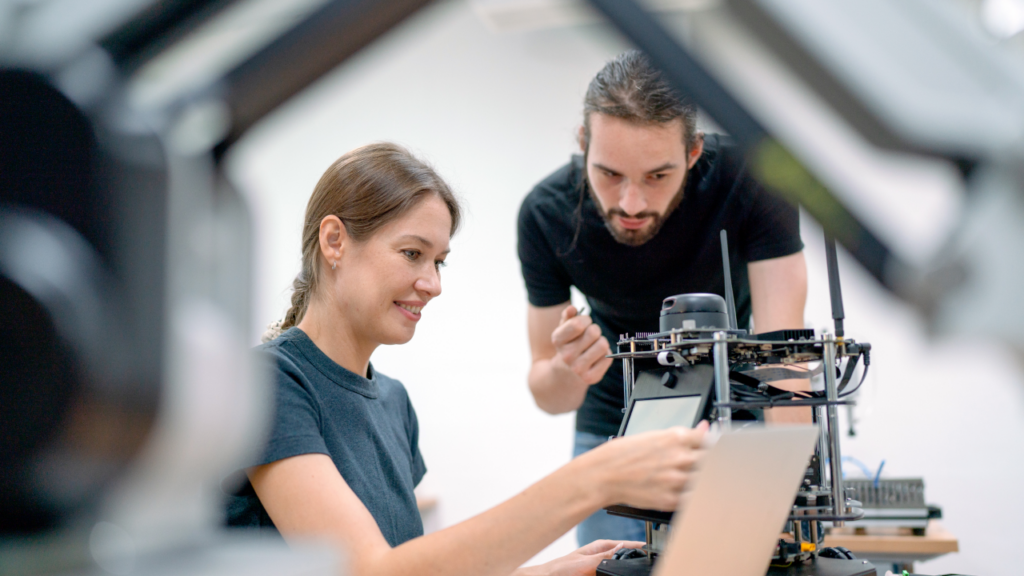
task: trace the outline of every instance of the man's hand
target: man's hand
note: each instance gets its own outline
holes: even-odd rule
[[[644,544],[643,542],[598,540],[576,550],[568,555],[540,565],[523,568],[516,571],[512,576],[593,576],[602,560],[609,559],[619,550],[625,548],[641,548]]]
[[[529,377],[529,386],[539,407],[553,415],[575,410],[582,404],[589,386],[600,381],[613,361],[605,357],[611,350],[608,342],[597,325],[586,315],[580,315],[574,306],[567,302],[561,305],[541,308],[532,306],[528,307],[528,329],[533,362]]]
[[[598,326],[586,315],[579,315],[575,307],[571,305],[562,310],[559,324],[550,337],[556,352],[554,359],[556,369],[562,372],[570,371],[585,384],[589,386],[601,380],[611,365],[612,359],[604,357],[610,353],[610,345]]]

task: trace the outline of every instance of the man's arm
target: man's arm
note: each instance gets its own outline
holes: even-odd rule
[[[566,302],[558,305],[547,307],[528,306],[528,331],[532,360],[532,364],[528,378],[529,387],[538,406],[547,413],[558,414],[577,410],[582,404],[589,386],[599,381],[611,365],[612,360],[604,357],[610,352],[609,342],[602,335],[599,327],[586,315],[580,316],[574,306]]]
[[[804,310],[807,293],[807,271],[803,251],[786,256],[748,263],[748,272],[755,332],[762,333],[785,329],[798,329],[804,327]],[[807,408],[776,408],[765,411],[766,421],[773,422],[807,423],[811,421],[811,410]],[[810,380],[786,380],[771,383],[777,387],[793,391],[810,389]]]

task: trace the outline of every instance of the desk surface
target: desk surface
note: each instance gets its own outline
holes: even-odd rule
[[[924,536],[913,536],[909,529],[889,528],[868,528],[865,533],[857,534],[853,528],[847,527],[832,530],[825,538],[824,546],[842,546],[863,557],[901,557],[911,560],[923,560],[959,550],[957,538],[945,529],[938,520],[930,520]]]

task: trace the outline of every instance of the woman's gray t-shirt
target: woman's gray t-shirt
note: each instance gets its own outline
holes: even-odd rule
[[[304,454],[325,454],[331,457],[344,479],[371,513],[389,544],[395,546],[424,533],[413,490],[425,474],[426,468],[418,446],[418,421],[406,391],[401,383],[369,368],[370,379],[357,375],[333,362],[300,329],[292,328],[274,340],[258,347],[256,352],[269,358],[276,393],[275,410],[271,432],[262,455],[251,463],[253,467]],[[249,483],[245,482],[228,503],[228,525],[277,530]]]

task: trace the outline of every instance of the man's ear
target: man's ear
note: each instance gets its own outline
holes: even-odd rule
[[[704,133],[702,132],[695,133],[687,154],[687,159],[688,169],[692,169],[693,167],[699,159],[703,152],[704,138]]]
[[[585,154],[587,145],[585,127],[581,125],[578,130],[578,143],[580,147],[580,151]]]
[[[340,219],[335,215],[328,215],[321,220],[319,231],[319,243],[322,256],[327,265],[333,267],[341,258],[343,252],[349,241],[346,228]]]

